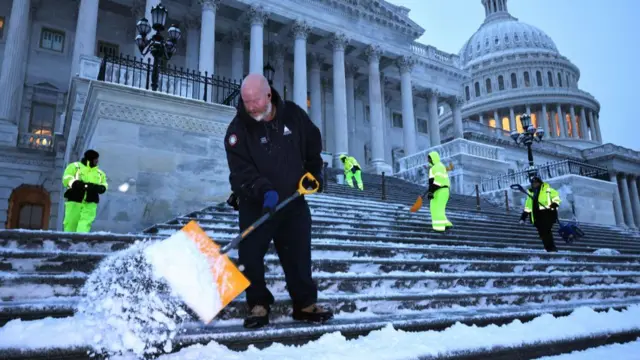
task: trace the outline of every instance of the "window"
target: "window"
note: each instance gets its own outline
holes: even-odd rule
[[[402,128],[403,126],[403,121],[402,114],[400,113],[394,112],[392,116],[392,127],[397,128]]]
[[[6,224],[7,228],[12,229],[22,228],[25,229],[39,229],[44,230],[48,229],[51,202],[51,198],[49,194],[42,186],[34,185],[28,185],[24,184],[13,190],[9,198],[9,206],[7,212],[7,220]]]
[[[364,120],[365,123],[369,123],[370,121],[370,109],[369,105],[365,105],[365,109]]]
[[[3,39],[3,35],[5,26],[5,18],[1,16],[0,17],[0,39]]]
[[[559,73],[557,74],[558,80],[558,86],[560,87],[564,86],[562,84],[562,78],[561,73]]]
[[[419,133],[427,134],[428,133],[428,129],[427,120],[425,119],[417,118],[417,129]]]
[[[467,101],[471,100],[470,99],[470,91],[469,86],[465,86],[465,96]]]
[[[55,105],[33,102],[32,104],[30,120],[29,127],[29,133],[39,135],[49,135],[49,136],[53,134],[53,130],[55,118]]]
[[[498,81],[499,91],[501,91],[505,89],[504,83],[504,79],[502,75],[501,75],[499,76],[498,77]]]
[[[571,87],[570,78],[568,73],[566,76],[566,85],[567,87]]]
[[[524,73],[524,79],[525,87],[530,87],[530,78],[529,73],[530,72],[526,71]]]
[[[480,97],[480,89],[479,82],[475,82],[474,87],[475,93],[475,97]]]
[[[517,87],[517,77],[515,73],[512,73],[511,76],[511,85],[512,89],[518,88]]]
[[[492,92],[491,79],[486,79],[485,83],[487,94],[490,94]]]
[[[537,86],[543,86],[542,76],[540,71],[536,71],[536,78]]]
[[[21,204],[19,211],[18,222],[18,228],[23,229],[35,229],[39,230],[43,228],[43,219],[44,207],[39,204]]]
[[[553,77],[551,72],[549,70],[548,75],[548,82],[550,87],[551,87],[555,86],[553,84]]]
[[[114,57],[118,56],[119,52],[119,45],[106,42],[102,41],[98,41],[98,45],[97,54],[98,57],[102,58],[106,56],[110,57]]]
[[[63,52],[64,49],[65,35],[63,32],[50,29],[46,28],[42,28],[40,39],[40,48],[54,51],[59,52]]]

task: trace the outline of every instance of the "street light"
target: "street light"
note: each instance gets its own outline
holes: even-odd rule
[[[171,25],[167,31],[168,35],[166,40],[162,34],[165,29],[165,25],[168,15],[167,9],[160,3],[156,6],[152,7],[151,11],[152,25],[150,25],[147,19],[143,18],[138,21],[136,27],[138,34],[135,38],[136,45],[144,58],[150,51],[154,59],[152,74],[152,82],[151,86],[153,91],[157,91],[158,86],[160,60],[170,60],[177,50],[177,43],[181,36],[181,32],[177,25]],[[147,36],[152,29],[156,32],[147,40]]]
[[[543,128],[535,128],[531,122],[530,115],[526,114],[522,114],[520,117],[521,124],[524,131],[523,133],[518,133],[517,130],[513,130],[510,135],[511,137],[517,145],[524,144],[527,148],[528,152],[529,170],[529,175],[532,176],[535,172],[534,166],[532,149],[532,145],[534,141],[541,142],[545,133]]]

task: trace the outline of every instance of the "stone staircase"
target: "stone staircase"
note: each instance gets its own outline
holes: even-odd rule
[[[424,188],[391,178],[385,179],[388,200],[377,201],[381,195],[381,177],[365,175],[365,193],[328,180],[327,193],[307,196],[313,215],[313,271],[320,291],[319,302],[336,310],[336,320],[321,326],[293,323],[289,318],[290,307],[283,274],[273,247],[266,256],[267,282],[276,297],[270,328],[248,331],[240,326],[245,310],[243,295],[231,303],[211,325],[203,326],[194,320],[178,338],[176,349],[196,343],[215,341],[235,349],[244,349],[249,345],[264,346],[272,343],[299,344],[316,338],[327,332],[340,331],[347,337],[358,336],[391,323],[397,328],[409,330],[440,330],[458,321],[480,325],[506,323],[516,319],[525,321],[543,313],[567,314],[577,307],[585,305],[599,309],[618,308],[640,303],[640,237],[616,228],[591,225],[582,226],[588,235],[578,243],[568,244],[558,241],[559,253],[545,253],[533,227],[517,225],[519,212],[510,215],[490,204],[477,211],[475,197],[452,195],[448,215],[456,227],[451,233],[438,234],[431,232],[427,205],[414,215],[407,210]],[[99,234],[69,234],[56,232],[0,231],[0,326],[13,319],[30,320],[73,315],[79,292],[88,275],[104,257],[143,238],[165,238],[191,220],[196,220],[217,243],[225,244],[238,233],[237,213],[221,203],[147,229],[144,235]],[[70,358],[87,358],[86,348],[32,350],[0,349],[1,359]],[[548,347],[540,356],[573,350],[573,341],[564,347]],[[621,255],[593,255],[594,250],[604,248],[617,249]],[[237,253],[231,250],[230,257],[237,260]]]

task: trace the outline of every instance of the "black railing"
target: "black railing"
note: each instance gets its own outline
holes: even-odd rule
[[[208,102],[233,106],[237,106],[240,89],[240,82],[230,79],[214,75],[210,76],[205,71],[204,75],[194,70],[192,71],[174,66],[167,65],[160,68],[159,82],[157,91],[168,94]],[[151,75],[153,67],[151,57],[147,62],[127,56],[105,56],[102,60],[98,76],[98,80],[149,90],[151,89]]]
[[[606,181],[610,181],[608,170],[606,168],[576,161],[572,160],[563,160],[549,163],[543,165],[535,166],[535,172],[544,180],[566,175],[577,175]],[[482,180],[480,186],[482,192],[486,192],[500,190],[507,188],[512,184],[529,184],[529,174],[531,170],[526,169],[516,172],[496,176]]]

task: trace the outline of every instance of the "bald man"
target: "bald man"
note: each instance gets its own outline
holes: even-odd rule
[[[244,266],[244,275],[252,282],[246,291],[246,300],[250,312],[244,322],[245,328],[259,328],[268,324],[270,307],[274,302],[274,297],[265,285],[264,258],[272,239],[284,272],[287,288],[293,304],[293,319],[301,321],[322,323],[334,317],[332,312],[317,305],[317,288],[312,278],[311,261],[311,219],[310,210],[304,197],[298,198],[275,214],[274,210],[279,202],[294,194],[300,178],[308,171],[317,179],[322,190],[322,175],[323,161],[321,157],[322,148],[320,131],[311,121],[305,111],[293,102],[284,101],[262,74],[250,74],[243,80],[237,114],[228,127],[225,139],[225,146],[230,173],[231,189],[238,198],[240,232],[244,230],[266,212],[273,216],[238,245],[239,265]]]

